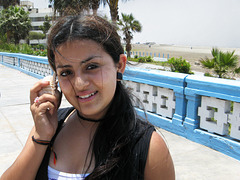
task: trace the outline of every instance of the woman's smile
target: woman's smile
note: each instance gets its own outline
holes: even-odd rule
[[[98,92],[98,91],[88,94],[84,95],[78,95],[77,97],[79,102],[84,103],[84,102],[88,102],[94,99],[96,95]]]

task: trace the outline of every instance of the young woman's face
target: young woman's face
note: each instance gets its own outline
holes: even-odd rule
[[[99,44],[94,41],[90,40],[75,40],[75,41],[64,43],[66,44],[60,45],[57,49],[59,53],[55,53],[55,59],[56,69],[60,87],[67,100],[85,117],[94,119],[98,119],[104,116],[115,93],[117,80],[116,81],[117,67],[109,54],[105,52],[103,48]]]

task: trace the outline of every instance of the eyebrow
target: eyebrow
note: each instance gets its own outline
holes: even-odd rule
[[[81,60],[81,64],[87,63],[87,62],[92,60],[93,59],[97,57],[103,57],[101,56],[91,56],[86,59],[82,61]],[[60,68],[68,68],[73,66],[70,65],[59,65],[58,64],[57,69]]]
[[[97,57],[98,58],[102,56],[94,55],[92,56],[91,56],[88,58],[82,61],[81,60],[81,64],[83,64]]]
[[[70,65],[59,65],[58,64],[57,69],[60,68],[68,68],[73,66]]]

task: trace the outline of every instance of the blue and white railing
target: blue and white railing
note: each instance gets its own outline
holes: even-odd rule
[[[144,115],[144,112],[140,109],[145,109],[149,121],[157,126],[196,142],[205,145],[230,156],[236,159],[240,160],[240,82],[238,81],[191,75],[162,71],[136,68],[132,67],[128,67],[124,74],[124,82],[127,87],[130,88],[137,98],[135,98],[136,107],[139,114]],[[40,78],[52,73],[46,57],[40,57],[11,53],[0,53],[0,63],[19,70],[35,77]]]
[[[0,52],[0,63],[1,63],[6,66],[19,70],[25,73],[40,79],[45,76],[49,75],[53,73],[46,57],[36,56],[29,55],[17,53],[4,53]]]

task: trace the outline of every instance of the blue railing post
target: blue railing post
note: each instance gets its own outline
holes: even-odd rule
[[[184,95],[184,89],[183,89],[179,91],[180,92],[176,91],[175,90],[176,105],[180,107],[178,109],[177,107],[174,115],[172,119],[173,124],[177,125],[178,126],[182,126],[186,115],[186,102],[187,102]]]
[[[186,111],[186,117],[184,121],[184,125],[187,131],[188,130],[193,130],[199,127],[199,118],[197,114],[198,110],[199,105],[200,107],[201,100],[200,96],[196,95],[197,94],[192,94],[188,93],[185,97],[188,103],[187,102]]]

